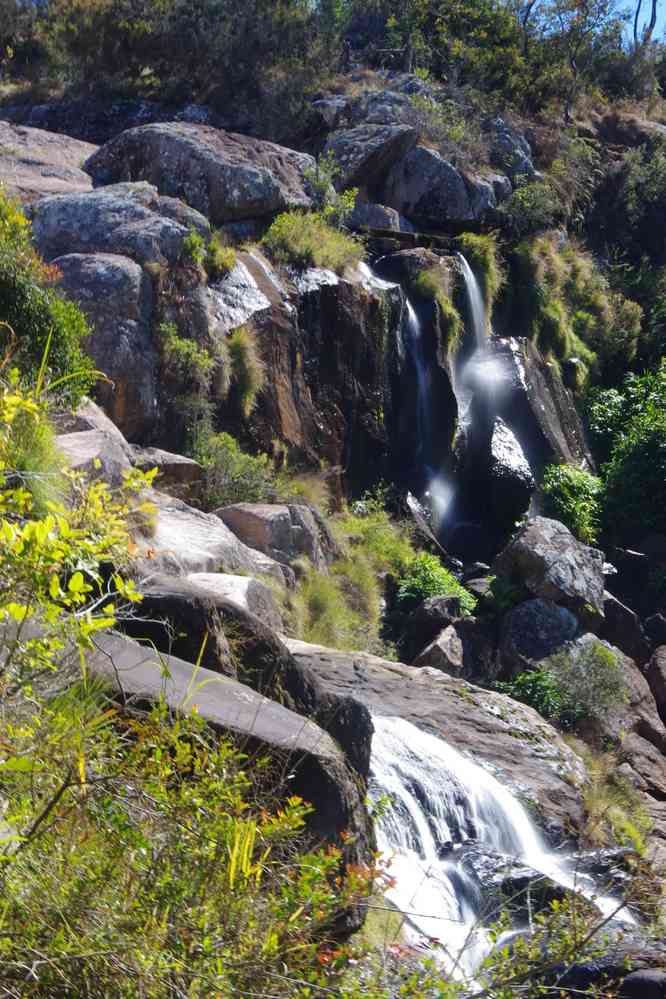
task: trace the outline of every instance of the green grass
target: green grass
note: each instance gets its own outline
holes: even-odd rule
[[[204,266],[210,280],[215,281],[221,279],[234,268],[236,261],[236,252],[234,248],[225,244],[222,236],[218,232],[214,232],[209,241],[206,251]]]
[[[319,267],[341,272],[348,266],[359,262],[365,257],[365,250],[361,241],[330,226],[320,213],[287,212],[277,217],[262,239],[261,245],[274,262],[299,268]]]
[[[438,310],[438,323],[441,335],[445,345],[450,348],[455,346],[459,339],[463,328],[463,323],[460,315],[452,302],[449,292],[449,274],[443,268],[435,266],[420,272],[411,284],[411,290],[423,300],[436,303]]]
[[[231,366],[231,380],[243,417],[248,418],[255,407],[258,396],[265,383],[265,370],[253,332],[246,326],[241,326],[234,331],[228,341],[228,347]]]
[[[483,234],[463,233],[457,240],[460,251],[468,262],[481,284],[487,311],[491,315],[493,306],[504,281],[504,275],[501,265],[497,238],[493,233]]]

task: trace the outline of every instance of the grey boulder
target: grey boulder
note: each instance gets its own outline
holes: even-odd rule
[[[218,225],[234,221],[267,217],[288,209],[310,207],[310,200],[305,172],[315,166],[311,156],[268,142],[202,125],[172,122],[141,126],[124,132],[104,145],[85,164],[96,185],[114,184],[120,181],[149,181],[163,194],[179,198]]]
[[[217,517],[247,545],[284,564],[288,564],[305,555],[317,569],[322,570],[339,554],[337,546],[324,521],[315,508],[300,504],[261,504],[242,503],[224,507],[215,512]]]
[[[258,618],[274,631],[279,632],[283,626],[282,615],[275,599],[272,589],[266,583],[252,577],[217,573],[192,573],[186,577],[189,582],[208,592],[214,597],[220,597],[230,601]]]
[[[500,653],[504,673],[514,674],[533,667],[542,660],[553,654],[564,645],[575,637],[578,631],[578,620],[568,609],[559,606],[551,601],[537,598],[521,604],[509,612],[503,620],[500,647]]]
[[[178,220],[172,202],[165,203],[154,186],[144,183],[126,183],[79,194],[65,194],[44,198],[35,205],[32,215],[34,241],[41,254],[49,260],[71,253],[113,253],[128,257],[143,265],[147,263],[175,265],[181,260],[184,242],[193,227],[203,234],[209,233],[209,225],[203,217],[189,211]]]
[[[56,446],[65,457],[71,470],[82,473],[87,480],[102,479],[114,487],[121,485],[125,475],[132,467],[125,452],[118,442],[100,430],[87,430],[56,436]]]
[[[333,156],[340,169],[340,176],[335,180],[341,189],[354,186],[371,188],[384,179],[390,168],[415,146],[418,134],[414,128],[406,125],[382,124],[363,124],[351,129],[335,132],[330,135],[325,148],[325,153]]]
[[[587,546],[576,540],[569,530],[560,522],[544,517],[536,517],[523,525],[494,562],[493,572],[523,585],[535,596],[563,605],[577,614],[588,615],[592,612],[603,617],[604,589],[604,557],[602,552]]]
[[[44,130],[16,125],[0,120],[0,185],[27,206],[48,195],[85,192],[92,189],[92,180],[82,167],[83,163],[95,152],[97,147],[89,143]]]
[[[446,221],[465,222],[479,220],[491,209],[496,207],[496,198],[492,184],[480,178],[467,177],[436,151],[422,146],[416,146],[391,168],[385,183],[382,200],[388,205],[408,217],[425,222],[439,222]]]

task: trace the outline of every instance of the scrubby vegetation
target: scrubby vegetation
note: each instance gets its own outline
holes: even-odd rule
[[[542,351],[557,364],[568,363],[564,370],[573,387],[581,391],[592,375],[609,382],[618,379],[636,357],[643,314],[639,304],[612,290],[591,256],[574,243],[557,234],[546,234],[520,243],[515,252],[512,294],[526,330]]]
[[[592,641],[582,646],[573,646],[548,658],[538,670],[523,672],[511,681],[499,684],[499,689],[534,708],[546,718],[555,722],[564,730],[575,730],[582,722],[598,726],[611,714],[621,708],[627,698],[626,687],[618,657],[609,647],[598,641]]]
[[[449,273],[442,267],[433,267],[420,271],[412,283],[411,288],[414,294],[425,301],[434,302],[437,308],[437,321],[439,331],[445,345],[450,348],[455,347],[460,337],[463,327],[463,321],[452,299],[450,286],[451,282]]]
[[[590,545],[596,543],[600,526],[602,484],[599,478],[584,470],[565,465],[552,465],[545,469],[541,488],[544,496],[544,513],[564,523],[580,541]]]
[[[414,609],[425,600],[434,596],[454,596],[460,599],[460,606],[463,613],[471,614],[475,610],[476,600],[442,564],[437,556],[423,551],[409,563],[399,580],[398,593],[398,602],[403,611]]]
[[[465,257],[480,281],[488,314],[491,315],[494,302],[502,286],[504,277],[501,265],[497,237],[491,234],[481,235],[466,233],[457,238],[457,244],[461,252]]]
[[[248,326],[241,326],[232,333],[228,341],[228,350],[231,368],[231,377],[233,390],[243,417],[248,418],[256,404],[258,395],[264,385],[265,371],[253,331]]]
[[[309,267],[327,268],[340,272],[347,266],[357,263],[364,258],[364,246],[358,239],[330,225],[322,213],[307,213],[289,212],[281,215],[273,222],[261,242],[268,255],[278,264],[289,265],[302,269]]]
[[[57,291],[58,270],[44,264],[33,249],[30,238],[30,225],[19,206],[0,189],[0,365],[7,371],[10,366],[17,369],[28,384],[35,386],[44,360],[52,392],[57,392],[62,400],[74,403],[89,389],[94,380],[91,361],[82,348],[82,342],[90,331],[80,310]]]

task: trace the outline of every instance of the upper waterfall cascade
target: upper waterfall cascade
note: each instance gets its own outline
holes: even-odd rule
[[[374,716],[370,790],[372,801],[381,805],[377,828],[378,847],[391,862],[389,872],[395,883],[387,892],[388,899],[405,915],[405,930],[413,942],[433,948],[447,968],[459,978],[470,977],[492,947],[486,926],[499,915],[485,912],[479,882],[462,861],[460,846],[473,843],[486,853],[509,857],[556,883],[591,899],[605,916],[618,910],[618,899],[597,895],[592,877],[575,871],[575,861],[549,851],[522,804],[488,771],[461,754],[450,745],[401,718]],[[627,923],[635,922],[628,911],[622,908],[617,917]]]

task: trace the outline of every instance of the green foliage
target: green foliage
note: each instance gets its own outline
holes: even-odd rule
[[[594,544],[597,540],[600,520],[602,481],[585,470],[568,465],[552,465],[545,468],[541,489],[545,498],[544,513],[564,523],[579,540],[587,544]]]
[[[435,302],[437,306],[438,327],[445,346],[449,348],[454,348],[460,337],[463,327],[462,320],[458,311],[454,305],[449,292],[449,273],[441,267],[434,266],[428,269],[420,271],[411,284],[411,290],[418,296],[427,301]]]
[[[340,273],[346,266],[356,264],[363,259],[365,252],[362,242],[358,239],[333,228],[322,213],[310,213],[288,212],[278,216],[262,239],[262,245],[270,257],[278,264],[289,265],[302,269],[310,267],[329,268]]]
[[[438,557],[429,553],[422,552],[415,557],[400,578],[398,590],[398,603],[402,611],[408,611],[414,609],[425,600],[434,596],[455,596],[459,598],[462,612],[466,614],[472,614],[476,606],[476,600],[441,563]]]
[[[206,393],[210,387],[215,366],[215,360],[206,348],[192,339],[179,336],[176,325],[172,323],[162,323],[159,328],[160,343],[165,364],[167,369],[172,375],[192,381],[200,392]]]
[[[214,232],[207,245],[203,262],[207,275],[212,282],[222,279],[234,268],[236,261],[236,251],[232,246],[226,245],[219,232]]]
[[[193,440],[193,457],[203,465],[205,476],[205,506],[210,509],[240,502],[275,502],[277,489],[275,469],[267,454],[251,455],[243,451],[236,440],[228,433],[214,433],[207,421],[201,421],[195,428]]]
[[[264,385],[265,379],[265,370],[253,332],[247,326],[241,326],[234,331],[228,341],[228,347],[231,366],[231,376],[235,394],[242,414],[246,419],[250,416],[256,404],[257,397]]]
[[[497,237],[493,234],[481,234],[465,233],[458,237],[457,242],[460,252],[464,255],[481,284],[487,311],[490,316],[496,298],[503,284],[504,276],[500,263]]]
[[[49,503],[62,499],[66,493],[67,483],[63,474],[64,460],[57,450],[53,428],[46,417],[44,403],[37,403],[35,408],[24,406],[19,407],[12,421],[11,434],[4,440],[0,461],[0,475],[4,475],[6,485],[20,485],[30,493],[33,512],[43,516],[47,511]]]
[[[516,249],[514,256],[514,285],[512,289],[522,319],[539,348],[557,362],[570,361],[575,372],[573,387],[579,391],[585,386],[591,371],[599,373],[604,379],[612,381],[635,359],[641,330],[642,311],[638,305],[613,292],[591,256],[570,241],[563,243],[557,235],[550,234],[523,241]]]
[[[562,202],[553,186],[546,181],[538,181],[517,187],[507,202],[501,206],[500,211],[505,219],[507,228],[516,236],[521,237],[551,229],[564,219]]]
[[[207,250],[205,241],[201,234],[194,229],[190,229],[182,244],[182,260],[186,263],[199,267],[203,267],[206,260]]]
[[[599,724],[612,712],[617,711],[628,699],[621,666],[614,652],[600,641],[595,640],[575,646],[549,657],[538,671],[519,674],[514,680],[498,685],[498,689],[535,708],[546,718],[555,722],[565,730],[575,729],[583,722]]]
[[[635,535],[638,526],[641,532],[664,532],[666,528],[666,511],[662,502],[664,477],[666,473],[666,363],[662,362],[658,370],[638,376],[630,373],[625,380],[621,391],[613,389],[593,392],[588,402],[588,421],[593,442],[606,463],[601,467],[604,483],[603,506],[604,527],[613,535],[625,538]]]
[[[86,321],[80,309],[56,290],[57,270],[44,264],[32,249],[29,224],[19,207],[0,190],[0,370],[9,363],[17,368],[25,382],[34,385],[43,360],[46,355],[46,381],[55,387],[62,402],[76,403],[94,382],[91,360],[82,351],[82,344],[89,331]]]
[[[388,572],[400,575],[415,558],[415,551],[412,539],[410,525],[393,520],[386,509],[386,493],[380,488],[373,492],[365,494],[360,501],[334,519],[332,526],[335,535],[340,544],[349,552],[352,561],[359,552],[369,559],[377,573]]]
[[[320,573],[311,568],[300,581],[296,592],[291,599],[292,627],[299,638],[312,643],[340,649],[366,649],[372,628],[378,622],[368,620],[361,612],[361,608],[367,611],[368,605],[376,603],[376,581],[358,561],[354,565],[348,564],[337,567],[337,573],[330,575]],[[350,591],[357,609],[348,598]]]
[[[305,178],[310,188],[314,208],[328,224],[337,229],[342,229],[349,215],[353,212],[358,189],[349,189],[339,193],[335,186],[339,181],[342,171],[332,151],[317,157],[315,166],[304,171]]]

